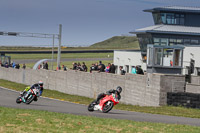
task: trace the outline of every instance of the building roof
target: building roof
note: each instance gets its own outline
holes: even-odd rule
[[[164,7],[155,7],[157,8],[142,10],[145,12],[157,12],[164,11],[177,12],[181,12],[196,13],[200,13],[200,7],[188,7],[174,6],[168,6]]]
[[[137,29],[134,31],[129,32],[133,34],[148,33],[154,33],[173,34],[188,35],[200,35],[200,27],[191,27],[187,26],[173,25],[153,25],[155,26],[150,26],[145,28]]]

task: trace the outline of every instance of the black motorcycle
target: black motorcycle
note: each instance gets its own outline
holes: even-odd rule
[[[33,100],[36,101],[37,101],[37,97],[39,96],[39,90],[35,88],[34,89],[30,89],[27,93],[26,91],[24,92],[20,92],[20,96],[16,99],[16,103],[20,104],[22,102],[28,104],[30,104]],[[25,98],[24,98],[27,94],[28,96]]]

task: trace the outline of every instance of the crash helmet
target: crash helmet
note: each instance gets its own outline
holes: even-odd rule
[[[41,81],[40,81],[37,83],[41,86],[43,86],[43,82]]]
[[[122,91],[122,89],[119,85],[116,89],[116,91],[120,94]]]

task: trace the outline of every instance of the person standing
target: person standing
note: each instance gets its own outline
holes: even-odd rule
[[[115,74],[115,67],[113,63],[112,63],[109,70],[109,73],[111,73]]]
[[[136,73],[139,74],[144,75],[144,73],[141,67],[137,66],[136,67]]]

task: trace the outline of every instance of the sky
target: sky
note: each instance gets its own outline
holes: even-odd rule
[[[59,34],[59,24],[62,24],[62,46],[88,46],[98,42],[100,42],[110,38],[114,36],[129,35],[129,32],[137,29],[149,26],[154,25],[151,13],[143,12],[144,9],[148,9],[156,7],[171,6],[190,6],[194,7],[199,6],[200,8],[200,0],[0,0],[0,31],[7,32],[41,33],[46,34]],[[53,42],[53,38],[42,38],[6,36],[0,36],[0,46],[52,46]],[[58,39],[55,39],[55,46],[58,45]]]

